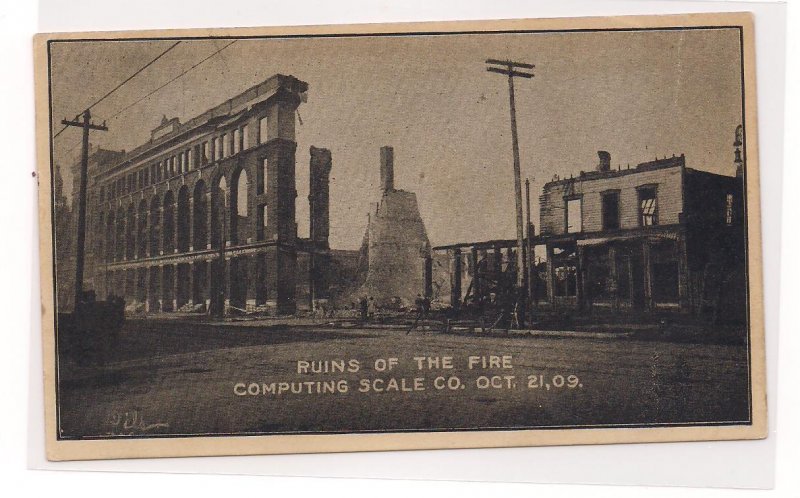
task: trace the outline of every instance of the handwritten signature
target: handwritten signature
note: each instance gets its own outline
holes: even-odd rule
[[[112,428],[107,435],[117,435],[132,436],[147,433],[153,430],[163,428],[168,428],[169,424],[160,422],[154,423],[147,423],[139,410],[133,410],[122,413],[113,413],[109,415],[107,422]]]

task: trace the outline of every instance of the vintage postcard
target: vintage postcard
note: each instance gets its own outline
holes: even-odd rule
[[[53,460],[740,439],[766,437],[766,413],[753,25],[749,13],[731,14],[134,32],[42,34],[35,39],[47,456]]]

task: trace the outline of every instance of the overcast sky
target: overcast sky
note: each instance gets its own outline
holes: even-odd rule
[[[379,149],[383,144],[395,146],[395,187],[415,192],[432,245],[515,237],[514,193],[507,79],[485,70],[485,58],[507,58],[536,64],[535,79],[516,79],[517,114],[523,179],[531,178],[533,218],[538,220],[538,194],[546,181],[595,168],[598,149],[611,152],[613,168],[685,152],[689,167],[732,175],[734,129],[742,122],[739,30],[720,30],[512,34],[240,40],[147,99],[108,121],[109,132],[92,132],[91,143],[106,148],[130,150],[147,141],[163,115],[186,121],[276,73],[293,75],[309,83],[309,100],[298,108],[303,124],[297,126],[298,223],[301,236],[308,233],[308,146],[331,148],[333,159],[331,186],[331,247],[357,249],[363,237],[368,212],[379,198]],[[175,41],[54,43],[51,50],[54,131],[61,130],[60,119],[77,114],[175,42]],[[93,117],[101,122],[230,42],[226,40],[185,41],[93,109]],[[79,157],[80,129],[68,129],[55,140],[55,161],[65,165]]]

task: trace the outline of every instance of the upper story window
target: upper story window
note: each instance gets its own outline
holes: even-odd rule
[[[210,158],[209,148],[209,144],[207,141],[202,143],[201,150],[201,164],[206,164],[209,162]]]
[[[242,150],[245,150],[249,148],[249,128],[247,124],[244,124],[241,130],[242,140]]]
[[[730,193],[726,194],[725,213],[725,222],[727,226],[732,226],[734,219],[734,198],[733,194]]]
[[[261,166],[257,174],[256,193],[259,195],[263,194],[267,190],[268,172],[268,161],[265,157],[261,162]]]
[[[222,138],[220,137],[215,137],[214,140],[214,150],[213,152],[214,156],[214,160],[220,160],[222,157]]]
[[[232,151],[233,154],[237,154],[240,150],[241,140],[241,133],[240,129],[235,129],[233,133],[233,136],[232,140],[233,144]]]
[[[259,143],[265,143],[268,139],[268,120],[266,116],[259,120],[259,134],[258,139]]]
[[[567,233],[577,233],[582,231],[582,197],[577,197],[575,198],[569,198],[565,200],[566,206],[566,214],[565,227]]]
[[[639,218],[641,226],[651,226],[658,225],[658,214],[657,191],[656,186],[644,186],[638,188],[639,210]]]
[[[601,193],[602,225],[603,230],[612,230],[620,228],[619,192],[620,191],[609,191]]]
[[[220,142],[221,140],[222,149],[221,158],[223,157],[227,157],[230,155],[231,151],[230,143],[230,139],[228,134],[223,134],[221,137]]]

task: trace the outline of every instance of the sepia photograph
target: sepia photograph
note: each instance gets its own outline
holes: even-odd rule
[[[747,14],[669,16],[38,35],[36,43],[43,326],[48,457],[55,460],[217,454],[281,453],[761,438],[766,436],[757,148],[752,22]]]

